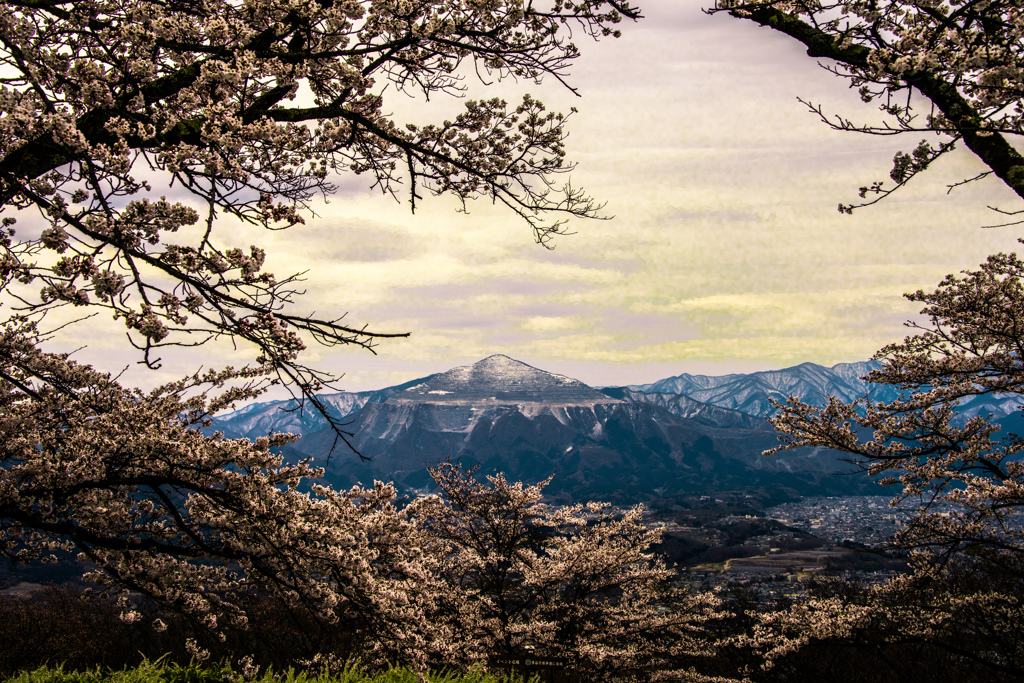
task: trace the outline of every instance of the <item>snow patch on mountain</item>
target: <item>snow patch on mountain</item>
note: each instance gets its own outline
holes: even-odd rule
[[[393,403],[506,404],[589,405],[620,402],[579,381],[568,377],[543,371],[501,354],[488,357],[472,365],[457,367],[434,376],[427,381],[392,395],[387,401]]]
[[[633,385],[616,390],[628,393],[627,400],[642,401],[659,405],[682,417],[696,417],[702,413],[707,416],[707,406],[714,406],[758,417],[768,417],[777,413],[771,400],[783,402],[791,395],[813,406],[825,406],[830,395],[847,404],[868,395],[872,401],[889,403],[899,398],[899,389],[890,385],[867,382],[862,378],[883,365],[877,361],[838,364],[829,368],[812,363],[805,363],[781,370],[714,376],[682,374],[645,385]],[[986,394],[962,400],[957,409],[959,420],[963,421],[978,416],[995,419],[1006,417],[1024,409],[1024,397],[1002,394]],[[711,419],[718,424],[725,424],[726,415],[716,415]],[[682,398],[687,398],[700,404],[687,405]],[[642,398],[638,396],[638,391],[647,395]]]
[[[835,396],[846,403],[870,394],[875,401],[890,401],[896,398],[897,392],[893,387],[865,382],[862,378],[871,371],[882,367],[878,361],[867,362],[843,363],[827,368],[811,362],[779,370],[717,376],[683,374],[646,385],[633,385],[628,388],[649,393],[679,394],[700,402],[760,417],[770,416],[776,412],[770,401],[784,401],[791,395],[813,405],[825,405],[829,396]]]

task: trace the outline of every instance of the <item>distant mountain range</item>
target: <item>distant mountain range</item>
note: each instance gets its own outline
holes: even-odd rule
[[[877,361],[842,363],[828,368],[810,362],[779,370],[716,376],[682,374],[645,385],[630,385],[628,389],[649,394],[679,395],[710,405],[742,412],[755,417],[769,417],[777,412],[772,405],[771,400],[783,402],[791,395],[806,403],[817,406],[826,405],[828,396],[835,396],[847,403],[866,396],[877,402],[890,402],[898,398],[898,391],[890,385],[870,383],[860,379],[883,365]],[[958,413],[963,420],[980,415],[989,416],[1005,424],[1014,423],[1024,402],[1024,396],[988,395],[975,397],[959,406]]]
[[[870,384],[860,378],[882,365],[876,361],[853,363],[842,363],[828,368],[813,363],[806,363],[780,370],[718,376],[682,374],[645,385],[633,385],[628,388],[650,394],[655,393],[683,395],[698,401],[764,418],[776,412],[771,405],[771,399],[784,402],[790,395],[815,405],[824,405],[828,396],[836,396],[846,403],[870,394],[873,400],[889,402],[897,397],[897,391],[890,386]]]
[[[600,401],[597,394],[625,401],[657,405],[680,417],[702,420],[710,426],[755,428],[763,422],[744,417],[764,418],[773,414],[770,398],[782,401],[791,395],[815,405],[823,405],[830,394],[849,402],[868,393],[874,400],[891,401],[897,396],[890,386],[869,384],[860,378],[881,365],[875,361],[839,364],[830,368],[808,363],[781,370],[719,376],[681,374],[649,384],[594,389],[576,380],[536,369],[502,355],[495,355],[474,364],[376,391],[334,393],[319,396],[335,417],[344,418],[357,412],[369,403],[383,403],[393,396],[399,402],[448,403],[487,398],[492,404],[524,402],[531,403],[558,402],[558,397],[575,391],[575,401]],[[264,435],[271,430],[305,434],[327,427],[326,420],[314,410],[301,408],[295,401],[274,401],[252,404],[233,413],[216,418],[217,428],[234,438]],[[1009,412],[1001,401],[993,401],[994,410],[1000,416]]]
[[[717,377],[682,375],[647,385],[596,389],[574,379],[537,369],[501,354],[470,365],[378,391],[321,395],[332,417],[346,421],[358,451],[372,460],[367,463],[340,447],[327,459],[336,439],[322,416],[289,400],[254,404],[215,419],[215,428],[234,438],[254,438],[275,430],[302,434],[302,438],[284,451],[288,458],[312,457],[326,467],[325,480],[338,488],[378,480],[393,481],[405,490],[427,490],[433,485],[425,467],[449,458],[518,480],[535,481],[556,475],[547,491],[558,500],[601,499],[624,503],[730,490],[758,490],[782,499],[793,494],[845,494],[880,490],[863,475],[830,476],[852,470],[839,454],[823,449],[802,449],[766,458],[761,452],[778,444],[774,431],[763,417],[772,411],[768,398],[792,395],[819,404],[831,393],[847,400],[866,394],[888,401],[892,389],[867,384],[858,378],[876,366],[869,363],[843,364],[828,369],[809,363],[779,371]]]
[[[271,431],[298,434],[312,433],[328,426],[327,420],[316,410],[309,406],[304,406],[293,399],[252,403],[236,411],[214,418],[215,429],[229,438],[255,438],[266,435]],[[354,392],[344,392],[317,395],[332,417],[344,418],[358,411],[368,403],[384,402],[390,396],[407,388],[421,383],[430,378],[422,378],[376,391]]]

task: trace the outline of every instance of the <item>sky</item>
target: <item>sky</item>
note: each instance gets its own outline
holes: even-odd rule
[[[374,354],[358,348],[311,348],[305,359],[316,366],[344,376],[336,387],[352,391],[382,388],[499,353],[597,386],[646,383],[681,373],[723,374],[786,367],[809,361],[825,365],[867,359],[883,345],[903,338],[918,307],[902,298],[903,292],[933,288],[945,274],[975,267],[990,253],[1016,250],[1019,228],[984,229],[1000,219],[987,205],[1015,209],[1015,196],[997,181],[970,184],[947,193],[947,185],[985,170],[968,151],[956,152],[879,204],[841,216],[836,205],[857,201],[857,187],[887,178],[894,152],[913,148],[925,136],[878,137],[831,131],[797,97],[859,121],[877,121],[877,110],[804,53],[796,41],[747,21],[701,13],[706,2],[639,0],[644,20],[622,26],[622,38],[578,42],[581,52],[569,77],[580,98],[556,84],[508,83],[472,88],[469,96],[501,96],[513,101],[527,91],[554,110],[579,109],[569,122],[568,157],[578,163],[571,182],[604,203],[608,221],[576,220],[550,251],[534,243],[529,227],[506,209],[478,200],[462,215],[450,198],[426,199],[412,215],[408,205],[370,190],[364,177],[338,178],[339,190],[305,225],[285,232],[231,231],[233,244],[259,243],[268,249],[268,268],[279,275],[308,270],[301,308],[384,332],[410,332],[409,339],[382,340]],[[115,371],[126,367],[125,382],[151,386],[179,375],[192,364],[240,364],[254,355],[251,350],[208,345],[197,355],[173,358],[158,373],[138,368],[126,355],[122,337],[106,324],[80,330],[55,342],[66,347],[88,345],[76,356]],[[424,124],[455,112],[459,102],[424,105],[400,96],[389,103],[397,116]]]

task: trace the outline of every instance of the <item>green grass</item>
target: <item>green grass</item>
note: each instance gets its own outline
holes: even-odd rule
[[[4,683],[422,683],[424,678],[430,683],[500,683],[508,679],[481,672],[472,672],[459,674],[446,672],[418,674],[404,667],[396,667],[376,673],[368,673],[356,664],[347,665],[343,670],[332,674],[307,672],[290,669],[282,672],[264,671],[252,678],[246,679],[228,665],[202,665],[193,663],[187,666],[145,661],[136,668],[116,671],[91,670],[83,671],[65,671],[62,666],[44,666],[32,671],[22,672],[6,679]]]

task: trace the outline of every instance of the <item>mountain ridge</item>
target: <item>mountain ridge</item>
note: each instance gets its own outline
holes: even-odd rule
[[[547,490],[554,500],[600,499],[623,504],[726,490],[771,490],[783,498],[796,493],[843,494],[871,487],[871,481],[829,475],[850,469],[835,453],[808,448],[767,459],[761,452],[778,444],[774,429],[761,418],[675,394],[638,391],[622,387],[597,390],[575,379],[542,370],[500,354],[379,392],[322,396],[324,403],[346,421],[353,446],[370,461],[337,453],[327,456],[337,444],[334,432],[325,421],[299,420],[293,403],[245,408],[215,421],[215,429],[233,428],[232,436],[262,437],[275,423],[292,428],[303,437],[281,450],[287,461],[310,458],[325,467],[324,482],[341,489],[378,480],[394,482],[401,490],[425,492],[433,485],[426,468],[449,458],[468,466],[479,465],[482,473],[502,472],[511,479],[532,482],[557,474]]]
[[[287,461],[310,458],[325,467],[324,482],[341,489],[378,480],[395,482],[400,490],[426,492],[433,485],[426,468],[449,458],[468,466],[479,465],[482,474],[502,472],[511,479],[531,482],[557,475],[547,490],[553,498],[564,502],[592,499],[628,504],[719,491],[759,491],[773,497],[883,492],[865,475],[832,477],[853,470],[840,453],[819,448],[804,448],[765,457],[762,452],[778,445],[777,435],[765,416],[772,396],[784,398],[784,391],[809,402],[822,401],[830,391],[849,401],[871,391],[877,398],[892,387],[868,384],[861,379],[875,364],[849,363],[827,368],[808,363],[776,371],[720,376],[681,375],[646,385],[595,389],[578,380],[548,372],[499,354],[474,363],[373,392],[320,395],[334,419],[345,420],[354,447],[370,461],[364,462],[350,453],[333,453],[337,436],[324,419],[291,400],[248,406],[214,420],[214,428],[233,438],[256,438],[270,431],[290,431],[303,437],[281,450]],[[964,407],[979,412],[994,407],[1006,415],[1014,411],[986,401]],[[688,389],[709,401],[659,389]]]
[[[266,436],[269,432],[308,433],[328,426],[327,420],[314,409],[294,399],[284,399],[249,404],[231,412],[213,417],[213,429],[221,432],[228,438],[255,438]],[[344,419],[370,403],[382,402],[395,393],[430,379],[433,374],[383,389],[359,392],[343,392],[318,394],[317,398],[324,404],[333,419]]]
[[[890,401],[897,397],[897,392],[893,387],[865,382],[862,377],[882,366],[877,360],[851,363],[841,363],[828,367],[808,362],[786,368],[743,374],[731,374],[718,376],[682,374],[642,385],[629,385],[630,389],[647,393],[665,393],[683,395],[698,401],[760,417],[769,417],[777,412],[771,403],[772,399],[784,402],[791,394],[813,405],[823,405],[829,396],[835,396],[848,403],[871,392],[873,400]]]
[[[901,391],[890,385],[867,382],[862,377],[883,366],[880,361],[842,363],[827,367],[808,362],[783,369],[717,376],[682,374],[642,385],[628,385],[628,389],[649,394],[681,395],[708,405],[742,412],[755,417],[767,418],[778,414],[771,401],[784,402],[791,395],[810,405],[821,407],[826,404],[829,396],[835,396],[847,404],[868,395],[872,401],[889,403],[897,399]],[[958,419],[965,420],[980,416],[999,420],[1014,416],[1024,405],[1024,396],[984,394],[961,402],[957,409]]]

